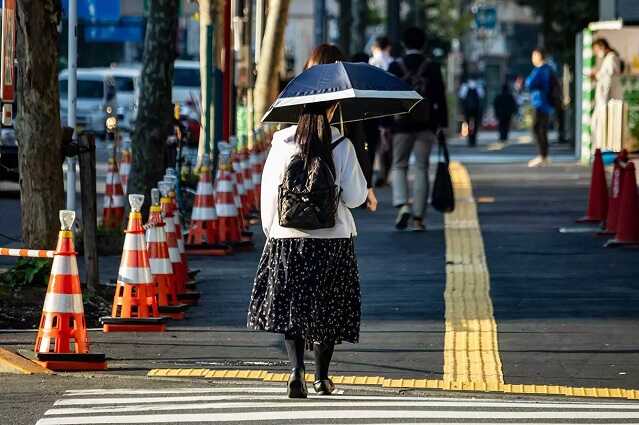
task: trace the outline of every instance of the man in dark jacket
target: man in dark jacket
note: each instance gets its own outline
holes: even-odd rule
[[[405,30],[402,41],[406,50],[405,55],[390,65],[388,71],[407,81],[419,81],[419,88],[415,87],[425,99],[420,108],[415,108],[421,116],[415,116],[415,111],[408,117],[399,116],[394,122],[393,129],[392,185],[393,193],[393,204],[398,210],[395,227],[400,230],[406,229],[412,217],[412,230],[425,231],[424,222],[429,194],[429,159],[432,145],[436,143],[436,130],[449,126],[445,86],[439,65],[426,58],[422,52],[425,42],[425,33],[420,28],[412,27]],[[413,204],[409,204],[408,175],[408,164],[412,152],[415,157],[415,178],[413,190]]]
[[[518,107],[516,100],[510,90],[508,83],[504,83],[500,94],[495,97],[493,104],[495,115],[497,119],[500,137],[500,141],[505,142],[508,140],[509,131],[511,126],[512,117],[517,113]]]

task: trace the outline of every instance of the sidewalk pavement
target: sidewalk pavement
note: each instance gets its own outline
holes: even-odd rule
[[[504,163],[493,163],[489,139],[471,154],[487,161],[467,163],[474,190],[472,202],[478,209],[481,245],[485,251],[491,303],[489,312],[465,311],[467,319],[492,319],[496,325],[496,354],[505,383],[635,388],[639,387],[638,311],[639,289],[634,283],[638,273],[637,250],[601,248],[604,241],[590,233],[559,234],[558,227],[569,226],[585,211],[589,171],[572,161],[558,161],[548,167],[531,169],[511,157]],[[359,209],[355,213],[360,235],[356,242],[362,285],[363,319],[360,345],[344,344],[337,348],[332,371],[337,374],[431,379],[442,380],[451,354],[445,350],[450,325],[458,329],[455,337],[465,336],[464,323],[446,323],[447,311],[463,307],[463,298],[443,298],[450,281],[447,272],[454,263],[446,255],[447,236],[441,213],[430,212],[427,233],[393,231],[394,212],[390,204],[390,189],[379,189],[380,209],[375,215]],[[153,368],[193,367],[216,369],[258,369],[286,371],[288,367],[280,336],[246,331],[245,319],[254,273],[264,239],[256,226],[256,251],[227,257],[190,258],[191,268],[200,269],[198,288],[202,293],[200,306],[190,308],[187,321],[172,323],[165,334],[104,334],[96,330],[91,333],[92,350],[108,353],[110,372],[142,374]],[[34,337],[33,332],[0,331],[0,345],[31,351]],[[513,145],[499,154],[532,157],[535,149],[531,144]],[[120,257],[102,258],[103,276],[114,279]],[[467,154],[470,149],[453,140],[450,147],[453,160]],[[569,149],[553,144],[551,154]],[[465,353],[472,359],[474,349],[470,341]]]

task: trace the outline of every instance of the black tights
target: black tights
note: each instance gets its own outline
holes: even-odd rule
[[[314,343],[313,345],[315,368],[315,379],[317,380],[328,379],[328,372],[334,349],[334,343]],[[285,344],[291,368],[305,370],[304,361],[305,339],[288,335],[285,335]]]

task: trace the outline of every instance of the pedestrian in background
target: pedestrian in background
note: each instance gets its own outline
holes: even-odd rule
[[[367,184],[368,192],[366,203],[366,207],[373,212],[377,209],[377,199],[372,186],[372,165],[368,148],[368,144],[364,125],[362,121],[358,121],[350,123],[344,124],[344,136],[350,139],[354,146],[360,166],[365,176]],[[305,64],[305,70],[317,64],[327,64],[345,60],[344,56],[337,46],[330,44],[321,44],[314,49]]]
[[[500,94],[495,97],[493,104],[495,115],[498,121],[499,137],[500,141],[507,142],[513,116],[518,112],[518,105],[511,91],[508,83],[504,83]]]
[[[541,48],[537,48],[532,51],[531,58],[534,68],[526,79],[525,84],[526,89],[529,90],[531,97],[531,103],[534,110],[533,129],[533,134],[537,144],[539,152],[538,156],[528,162],[528,167],[535,167],[549,165],[548,153],[549,155],[548,128],[550,120],[550,116],[554,110],[552,103],[551,97],[553,74],[553,70],[545,61],[545,53]]]
[[[485,93],[482,84],[476,76],[471,76],[460,87],[458,95],[460,100],[465,121],[468,127],[468,135],[467,133],[468,146],[472,147],[476,146],[477,140],[477,136],[482,119],[482,109]]]
[[[335,387],[328,374],[335,345],[345,341],[355,343],[359,340],[361,305],[359,277],[353,239],[357,234],[354,220],[349,209],[360,206],[367,198],[366,180],[359,164],[353,144],[330,125],[337,106],[337,102],[306,103],[297,124],[274,133],[270,150],[263,171],[261,190],[261,221],[267,240],[256,274],[248,315],[248,326],[252,329],[284,334],[286,350],[292,369],[287,385],[289,398],[306,398],[304,349],[313,349],[315,360],[315,391],[322,395],[332,394]],[[307,176],[320,174],[322,164],[328,165],[339,192],[339,199],[333,227],[307,229],[286,227],[280,222],[278,189],[291,172],[288,166],[296,155],[300,155]],[[311,166],[315,173],[310,173]]]
[[[389,39],[385,36],[378,36],[375,40],[373,44],[371,49],[372,55],[368,62],[372,65],[387,71],[390,65],[394,61],[390,53],[392,47]]]
[[[393,204],[398,210],[395,226],[398,230],[406,229],[412,217],[412,230],[425,231],[425,219],[429,194],[429,162],[432,145],[436,142],[436,130],[448,127],[448,116],[444,83],[440,67],[429,59],[422,53],[425,43],[425,32],[417,27],[410,27],[403,33],[403,44],[406,50],[404,55],[389,66],[389,71],[410,84],[425,99],[409,114],[401,115],[396,118],[393,127],[393,151],[392,180]],[[415,159],[415,167],[412,206],[409,200],[408,170],[411,153]]]
[[[591,72],[590,77],[596,82],[595,91],[595,102],[592,127],[592,134],[597,138],[600,126],[605,125],[605,120],[608,102],[611,98],[611,90],[613,82],[613,77],[621,73],[621,62],[617,52],[613,50],[606,38],[598,38],[593,43],[593,52],[600,62],[599,67]],[[599,141],[595,139],[596,146],[602,147],[603,141]]]
[[[393,119],[389,117],[377,120],[379,135],[379,139],[378,146],[371,163],[374,164],[376,159],[378,164],[376,176],[374,183],[375,187],[381,187],[387,184],[390,171],[392,164],[392,131]],[[390,65],[394,60],[391,55],[392,44],[387,36],[378,36],[375,41],[372,47],[372,56],[369,60],[369,64],[387,71]]]

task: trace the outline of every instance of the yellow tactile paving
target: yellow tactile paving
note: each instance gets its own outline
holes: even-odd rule
[[[479,223],[469,174],[464,166],[454,161],[450,166],[456,201],[456,210],[445,217],[446,261],[445,318],[444,364],[443,381],[470,383],[488,386],[503,384],[503,377],[498,347],[496,326],[490,294],[490,281]]]

